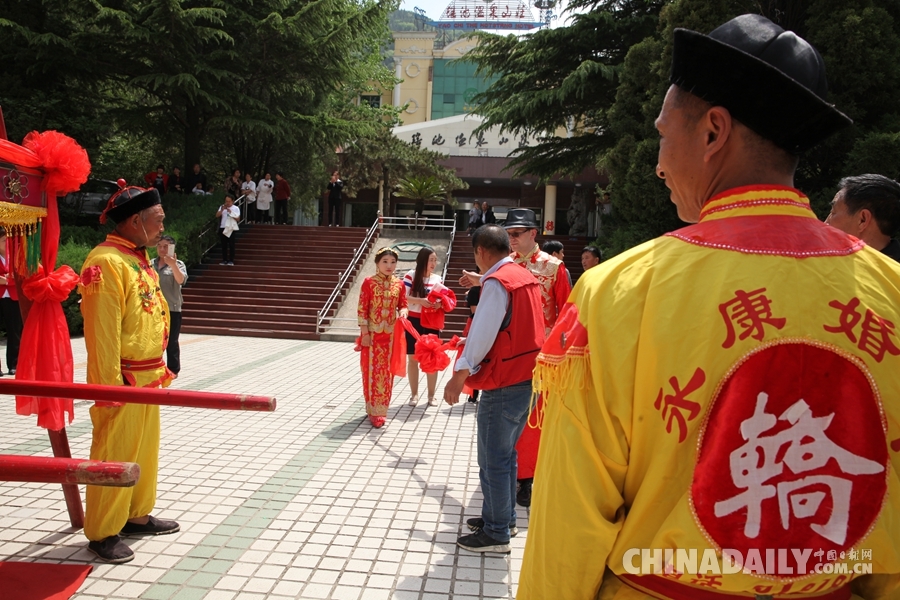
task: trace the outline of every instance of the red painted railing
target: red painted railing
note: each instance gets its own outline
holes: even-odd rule
[[[0,455],[0,481],[34,482],[45,483],[102,485],[102,486],[125,487],[134,486],[140,475],[140,467],[135,463],[108,462],[63,458],[58,458],[12,455]]]

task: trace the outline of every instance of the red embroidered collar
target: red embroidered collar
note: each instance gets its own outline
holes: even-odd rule
[[[665,234],[695,245],[750,254],[763,254],[796,257],[850,255],[866,245],[861,241],[817,220],[810,206],[808,198],[796,189],[781,186],[761,185],[736,188],[714,196],[703,206],[699,223]]]

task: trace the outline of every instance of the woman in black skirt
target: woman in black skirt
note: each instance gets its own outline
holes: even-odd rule
[[[419,252],[416,259],[416,268],[407,272],[403,279],[406,289],[409,308],[409,320],[413,326],[421,335],[430,334],[439,335],[441,331],[423,328],[420,320],[422,307],[437,308],[434,304],[428,302],[427,297],[435,285],[442,285],[441,277],[434,273],[437,263],[437,257],[433,249],[429,247],[424,247]],[[418,402],[419,365],[414,356],[415,340],[412,335],[406,332],[407,343],[408,365],[407,371],[411,395],[409,406],[415,406]],[[435,398],[437,378],[437,373],[427,373],[428,406],[434,406],[438,403]]]

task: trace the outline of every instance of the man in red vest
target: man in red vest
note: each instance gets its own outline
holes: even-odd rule
[[[515,504],[517,465],[516,443],[524,428],[530,409],[532,370],[545,337],[539,282],[529,271],[518,266],[510,256],[510,241],[505,230],[495,225],[485,225],[475,231],[472,238],[476,263],[482,272],[480,301],[462,355],[454,367],[454,373],[444,390],[444,400],[451,405],[458,403],[464,384],[483,391],[477,415],[477,454],[483,498],[482,517],[469,519],[467,524],[473,533],[459,538],[457,544],[464,549],[476,552],[510,552],[509,539],[517,533]]]

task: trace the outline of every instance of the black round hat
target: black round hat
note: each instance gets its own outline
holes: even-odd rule
[[[161,203],[159,192],[156,188],[142,188],[134,186],[122,188],[110,198],[106,207],[100,216],[100,222],[105,223],[107,218],[118,223],[146,209]]]
[[[816,49],[804,39],[782,28],[761,15],[745,14],[728,21],[707,35],[681,28],[675,30],[671,83],[714,105],[726,107],[733,117],[760,135],[793,154],[800,154],[839,130],[852,124],[852,120],[826,101],[827,84],[823,59]]]

